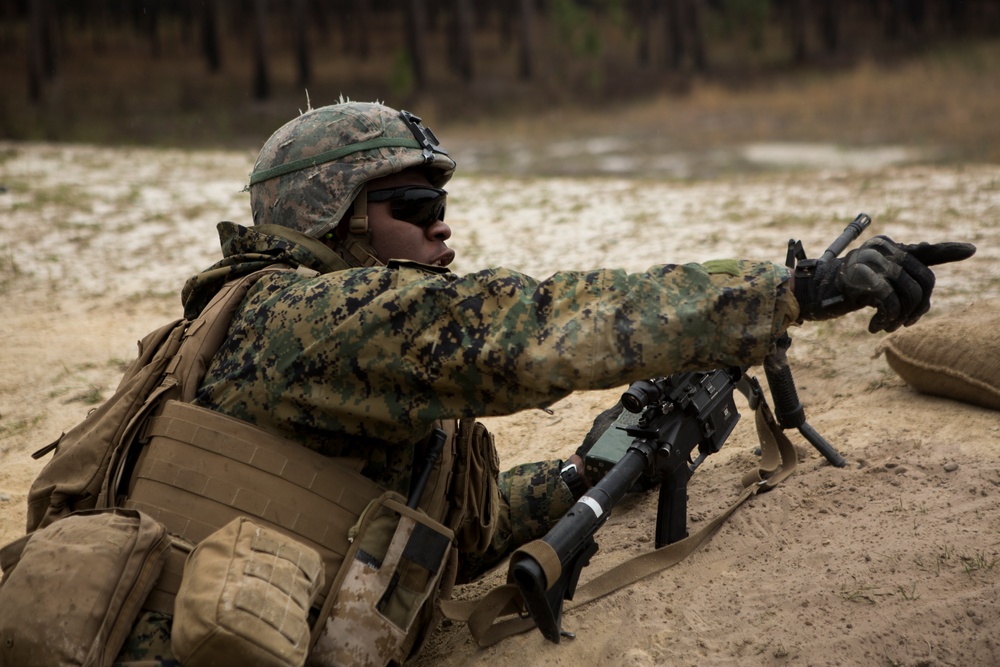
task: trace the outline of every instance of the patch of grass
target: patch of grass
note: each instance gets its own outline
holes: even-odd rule
[[[887,512],[890,513],[905,513],[907,510],[901,498],[897,498],[897,503],[890,508]]]
[[[904,600],[909,601],[914,601],[919,599],[920,597],[916,592],[916,583],[913,583],[910,589],[907,589],[903,586],[898,586],[897,589],[900,595]]]
[[[0,422],[0,437],[10,437],[24,433],[36,426],[45,416],[40,414],[30,418],[21,419],[5,424]]]
[[[188,205],[183,208],[179,217],[186,219],[196,219],[205,215],[206,212],[210,207],[205,204],[199,204],[195,205]]]
[[[768,639],[767,641],[759,645],[755,650],[755,655],[761,655],[768,651],[774,639]]]
[[[95,405],[104,401],[103,388],[96,385],[89,385],[87,389],[72,396],[62,401],[65,403],[79,402],[88,405]]]
[[[107,366],[121,373],[125,372],[134,360],[117,357],[113,357],[107,361]]]
[[[937,575],[939,575],[943,565],[950,561],[954,555],[953,549],[946,545],[937,550],[931,557],[926,558],[921,554],[914,555],[914,563],[919,570]]]
[[[21,274],[20,268],[15,260],[13,250],[9,244],[7,244],[2,254],[0,254],[0,293],[5,292],[10,283],[17,279]]]
[[[879,589],[874,586],[866,585],[850,587],[842,586],[838,594],[845,601],[871,605],[876,605],[882,599],[897,597],[905,601],[911,602],[920,599],[920,595],[916,591],[916,582],[908,588],[899,584],[894,592]]]
[[[68,184],[60,184],[49,187],[24,187],[23,192],[30,196],[30,200],[15,203],[11,208],[12,212],[36,213],[50,207],[57,207],[86,212],[91,212],[91,195],[86,189]]]
[[[872,605],[876,604],[876,595],[875,588],[871,586],[864,586],[853,588],[842,586],[838,594],[843,599],[849,602],[854,602]]]
[[[957,554],[952,546],[945,545],[937,548],[930,558],[920,554],[914,556],[914,563],[919,570],[937,575],[947,568],[960,568],[967,575],[971,577],[977,572],[990,572],[1000,563],[1000,558],[983,550],[967,555]]]
[[[874,214],[873,215],[873,219],[877,219],[881,223],[891,223],[897,220],[901,212],[900,207],[890,205],[883,210]]]
[[[791,228],[808,228],[813,227],[825,221],[824,217],[817,214],[811,214],[805,215],[786,213],[782,213],[777,215],[761,225],[764,228],[776,228],[780,229]]]
[[[866,393],[870,393],[888,386],[890,387],[896,385],[894,378],[885,376],[888,374],[883,373],[883,376],[869,382],[866,388]]]
[[[0,150],[0,165],[19,156],[20,152],[18,149],[11,147]]]
[[[961,556],[959,557],[966,574],[970,576],[977,571],[989,571],[993,569],[1000,559],[994,556],[987,556],[984,552],[980,551],[970,556]]]

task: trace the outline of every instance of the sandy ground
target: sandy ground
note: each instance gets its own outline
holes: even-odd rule
[[[847,468],[832,468],[796,433],[800,469],[779,488],[743,506],[708,544],[674,569],[568,614],[563,626],[578,637],[554,646],[535,631],[479,650],[461,625],[442,628],[420,661],[420,665],[1000,665],[1000,413],[914,393],[874,353],[881,337],[866,334],[864,315],[794,329],[791,361],[810,423],[850,460]],[[110,395],[140,336],[179,313],[179,289],[185,277],[213,262],[218,252],[212,225],[220,219],[248,220],[244,183],[254,156],[244,152],[212,153],[0,143],[0,545],[22,534],[26,490],[43,463],[28,456],[77,422],[95,403]],[[499,264],[541,277],[555,270],[615,266],[637,271],[655,263],[743,256],[782,262],[788,237],[800,238],[817,255],[857,212],[866,211],[876,219],[871,232],[908,240],[965,239],[979,244],[979,254],[963,265],[942,268],[931,318],[956,316],[1000,305],[1000,166],[933,167],[898,164],[860,172],[847,160],[832,169],[799,168],[709,180],[460,176],[452,183],[449,210],[460,272]],[[575,394],[552,408],[490,420],[504,465],[566,455],[579,443],[595,413],[617,400],[619,390]],[[690,527],[710,518],[736,498],[740,476],[754,466],[750,413],[746,417],[723,450],[700,467],[690,485]],[[631,496],[598,534],[600,549],[583,579],[652,546],[656,500],[654,494]],[[457,592],[471,598],[503,579],[501,571]]]

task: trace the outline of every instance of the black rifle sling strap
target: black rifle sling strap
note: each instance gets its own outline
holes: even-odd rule
[[[576,590],[572,601],[565,606],[566,610],[578,608],[679,563],[705,542],[744,502],[758,493],[774,487],[795,471],[797,457],[794,447],[777,423],[769,406],[760,394],[749,393],[745,385],[739,387],[746,394],[755,412],[755,426],[762,450],[758,468],[743,477],[744,490],[732,505],[696,533],[682,540],[634,557],[593,578]],[[519,615],[504,619],[497,618],[523,613],[523,607],[519,590],[514,583],[495,587],[479,600],[441,600],[440,605],[444,616],[454,621],[465,622],[476,641],[482,647],[489,646],[507,637],[529,630],[536,626],[532,618]],[[545,542],[537,540],[521,547],[518,551],[527,552],[543,564],[555,554]],[[558,558],[553,565],[559,567]]]

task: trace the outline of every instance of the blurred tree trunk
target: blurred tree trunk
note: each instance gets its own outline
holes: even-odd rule
[[[789,0],[789,23],[793,62],[798,65],[806,62],[808,55],[807,41],[808,15],[808,0]]]
[[[695,70],[705,70],[707,60],[703,23],[703,0],[664,0],[667,38],[667,65],[673,69],[679,69],[684,63],[686,57],[690,56]]]
[[[682,0],[664,0],[665,8],[667,39],[667,60],[669,68],[678,69],[682,65],[685,51],[685,41],[684,37]]]
[[[294,5],[295,40],[296,58],[298,74],[298,84],[302,87],[307,87],[311,79],[312,70],[308,37],[309,8],[307,0],[295,0]]]
[[[147,0],[135,9],[137,13],[136,18],[137,25],[142,33],[145,35],[149,42],[150,54],[153,58],[159,58],[162,53],[162,45],[159,36],[159,24],[161,5],[160,0]]]
[[[475,24],[471,0],[452,0],[452,20],[449,43],[449,50],[451,67],[461,78],[467,84],[472,81],[474,72],[473,59],[473,33]]]
[[[368,60],[370,53],[370,9],[369,0],[354,0],[358,33],[358,55],[363,60]]]
[[[500,42],[503,47],[508,47],[514,42],[514,21],[515,15],[514,0],[497,0],[500,25],[499,24],[500,38]]]
[[[887,38],[894,40],[906,37],[909,33],[909,26],[913,23],[914,11],[914,3],[910,0],[887,0],[887,6],[885,14],[885,34]]]
[[[362,60],[367,61],[370,55],[370,0],[346,0],[347,7],[343,8],[347,16],[347,21],[341,21],[344,32],[344,40],[345,52],[356,55]]]
[[[14,36],[12,27],[16,16],[16,9],[12,0],[0,0],[0,47],[7,51],[14,43]]]
[[[825,51],[829,54],[835,54],[840,49],[840,35],[844,5],[844,0],[821,0],[819,10],[819,19],[820,33]]]
[[[86,11],[83,4],[74,5],[79,13],[79,20],[88,27],[93,51],[100,54],[105,53],[108,47],[107,27],[110,21],[108,4],[107,0],[95,0],[86,6]]]
[[[519,0],[520,26],[519,78],[523,80],[533,80],[536,75],[535,25],[534,8],[532,0]]]
[[[917,32],[921,32],[926,26],[926,21],[928,10],[926,0],[907,0],[907,17],[911,25]]]
[[[218,0],[202,0],[202,37],[201,44],[203,53],[210,72],[214,73],[221,71],[222,61],[219,34],[219,13]]]
[[[707,64],[706,44],[704,36],[704,23],[703,19],[704,11],[704,0],[687,0],[689,16],[689,28],[691,35],[691,53],[695,69],[699,71],[704,71]]]
[[[411,58],[412,71],[416,88],[420,90],[424,89],[427,83],[426,72],[426,56],[425,37],[426,29],[424,5],[423,0],[409,0],[407,6],[407,41]]]
[[[634,15],[638,30],[638,51],[637,53],[639,65],[645,68],[649,66],[651,61],[651,27],[653,22],[654,10],[654,0],[637,0],[634,9]]]
[[[56,76],[57,64],[54,23],[55,19],[50,0],[29,0],[29,31],[27,69],[28,79],[28,93],[30,102],[40,102],[45,81],[50,80]]]
[[[181,36],[181,43],[186,47],[191,44],[192,36],[194,31],[195,19],[194,8],[192,5],[192,0],[187,0],[181,4],[179,11]]]
[[[370,0],[338,0],[334,5],[334,12],[336,23],[340,26],[343,46],[342,51],[345,55],[353,55],[365,61],[369,58],[370,52]]]
[[[253,39],[254,49],[254,72],[253,95],[255,99],[260,100],[269,99],[271,92],[271,86],[269,70],[269,55],[267,47],[267,0],[254,0],[254,35]]]

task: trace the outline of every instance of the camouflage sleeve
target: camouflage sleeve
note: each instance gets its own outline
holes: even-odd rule
[[[405,264],[329,273],[311,279],[287,273],[268,280],[249,295],[202,389],[207,404],[257,424],[263,418],[318,432],[339,432],[397,442],[411,442],[428,430],[435,419],[509,414],[523,409],[545,407],[576,390],[610,388],[641,378],[687,370],[760,362],[773,340],[798,316],[797,305],[786,287],[788,270],[773,264],[730,260],[696,265],[663,265],[633,275],[620,270],[558,272],[543,282],[502,268],[460,276]]]
[[[405,381],[426,391],[419,405],[411,404],[396,415],[419,423],[437,417],[487,416],[546,406],[576,390],[616,387],[639,378],[695,369],[760,362],[775,338],[798,316],[797,305],[786,288],[788,270],[771,264],[721,260],[703,265],[659,266],[635,275],[616,270],[557,273],[544,282],[502,269],[452,278],[416,279],[402,287],[393,299],[416,315],[404,342],[392,354],[381,356],[379,364],[395,365],[386,381]]]

